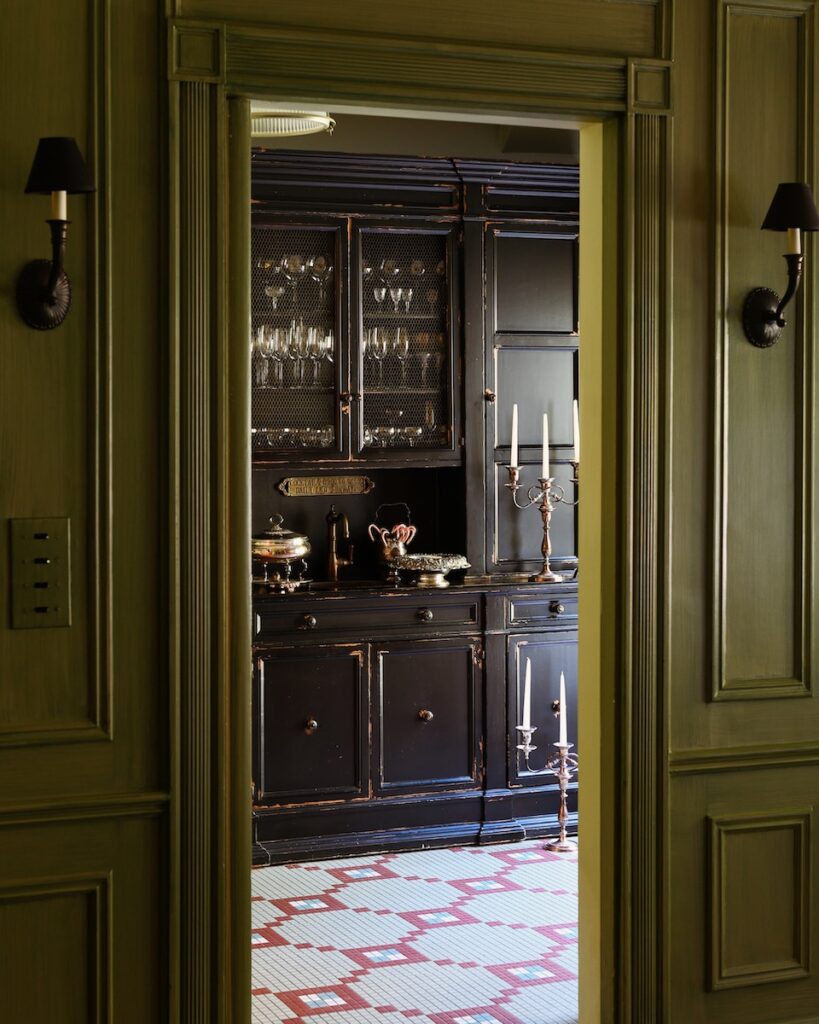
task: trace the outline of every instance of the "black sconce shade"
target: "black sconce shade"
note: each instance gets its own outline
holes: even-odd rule
[[[797,228],[806,231],[819,231],[819,213],[815,205],[810,185],[798,182],[779,183],[761,229],[779,231]]]
[[[26,193],[47,194],[57,191],[62,191],[73,194],[95,192],[96,188],[74,138],[70,137],[46,137],[40,138],[25,190]]]

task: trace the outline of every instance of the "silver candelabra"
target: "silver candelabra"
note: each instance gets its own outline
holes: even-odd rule
[[[523,503],[518,502],[518,494],[524,485],[520,482],[520,467],[509,465],[507,469],[510,481],[505,485],[511,492],[514,506],[522,510],[537,506],[542,516],[543,528],[543,538],[541,549],[543,563],[541,571],[528,578],[530,582],[547,583],[562,583],[565,579],[551,569],[550,562],[552,548],[550,533],[551,517],[558,504],[562,503],[572,506],[578,505],[578,500],[570,501],[566,496],[563,488],[551,477],[540,477],[536,485],[532,485],[526,490],[527,500]],[[576,494],[579,483],[579,462],[572,461],[573,472],[571,480]]]
[[[577,848],[576,843],[568,839],[566,825],[568,818],[567,799],[569,782],[578,769],[578,756],[570,752],[573,744],[553,743],[556,751],[548,757],[544,767],[540,769],[533,769],[530,763],[531,753],[538,748],[530,742],[537,727],[517,725],[516,729],[521,735],[523,742],[517,745],[517,749],[523,753],[527,771],[535,775],[554,774],[558,779],[560,795],[560,800],[558,816],[559,830],[559,837],[546,844],[545,849],[555,852],[574,852]]]

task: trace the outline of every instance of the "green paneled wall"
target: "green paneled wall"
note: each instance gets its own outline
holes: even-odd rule
[[[211,728],[214,766],[239,765],[243,733],[208,688],[236,663],[237,638],[214,637],[207,669],[186,670],[185,636],[195,654],[202,607],[220,618],[242,578],[214,557],[210,576],[177,577],[174,472],[180,466],[207,496],[195,454],[176,448],[175,414],[184,439],[224,404],[222,334],[202,327],[205,352],[183,352],[183,367],[217,359],[192,408],[168,396],[185,394],[175,361],[176,295],[188,295],[182,322],[198,313],[173,258],[175,238],[185,239],[184,267],[210,276],[209,314],[227,330],[216,268],[227,249],[229,218],[210,171],[170,165],[171,180],[201,194],[201,219],[177,226],[167,169],[181,123],[205,160],[218,145],[225,171],[227,127],[216,101],[224,39],[205,26],[177,77],[203,83],[167,86],[164,58],[166,14],[241,30],[241,40],[288,38],[282,54],[330,52],[352,33],[371,54],[379,33],[424,41],[431,70],[445,61],[452,96],[470,63],[505,47],[496,67],[514,61],[514,49],[611,60],[603,77],[625,151],[634,146],[650,196],[631,195],[624,176],[620,226],[627,241],[635,209],[637,258],[666,237],[657,220],[670,212],[671,293],[655,307],[647,298],[622,336],[628,372],[632,336],[657,363],[659,404],[640,414],[656,445],[661,526],[639,565],[658,574],[654,605],[660,638],[619,677],[614,712],[601,707],[602,721],[639,722],[631,685],[647,707],[661,756],[638,746],[626,752],[660,816],[657,834],[659,936],[623,935],[623,977],[620,1006],[653,1006],[652,985],[627,968],[632,951],[655,943],[657,1018],[671,1023],[778,1024],[815,1021],[819,995],[809,952],[819,939],[811,881],[819,848],[813,819],[819,784],[819,710],[812,681],[814,518],[813,252],[808,248],[808,285],[777,348],[764,353],[747,347],[736,320],[742,296],[752,285],[784,286],[780,238],[757,230],[776,180],[814,176],[816,33],[813,0],[570,0],[420,2],[409,9],[373,0],[312,4],[258,0],[51,0],[43,5],[7,0],[0,42],[0,224],[0,581],[8,577],[8,520],[25,516],[71,516],[74,620],[70,630],[11,631],[7,585],[0,592],[0,984],[21,1021],[109,1019],[116,1022],[236,1020],[227,978],[184,968],[209,963],[211,941],[241,982],[243,936],[230,939],[226,874],[233,842],[224,831],[179,889],[178,852],[177,823],[195,838],[232,819],[238,837],[243,814],[219,786],[192,793],[175,767],[195,740],[198,717],[186,720],[180,747],[174,679]],[[12,300],[18,266],[47,252],[47,199],[21,195],[37,136],[76,134],[101,187],[95,198],[71,198],[68,268],[74,283],[74,309],[62,329],[42,336],[22,326]],[[624,66],[623,59],[673,56],[673,118],[664,121],[665,65]],[[242,84],[273,88],[276,67],[249,58]],[[216,547],[243,523],[210,524],[206,510],[189,508]],[[529,110],[546,103],[551,72],[534,63]],[[25,951],[39,948],[54,970],[49,993],[35,988],[40,966]],[[632,452],[624,463],[646,482],[656,468],[648,453]],[[625,805],[618,816],[642,857],[640,822]],[[666,270],[661,257],[637,279],[663,290]],[[616,986],[604,985],[604,1021],[613,1021]],[[442,39],[474,44],[472,55],[455,58]],[[651,177],[667,151],[672,154],[669,179]],[[213,487],[228,494],[225,466],[214,466]],[[756,904],[740,895],[767,886],[768,897]],[[601,874],[611,897],[616,856]],[[5,956],[1,944],[12,929],[17,939]],[[624,263],[623,303],[633,279]],[[660,116],[631,121],[654,105]],[[528,105],[519,90],[508,104]],[[359,86],[372,99],[380,85]]]

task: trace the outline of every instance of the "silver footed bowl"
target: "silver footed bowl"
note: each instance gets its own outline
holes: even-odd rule
[[[444,588],[450,585],[444,578],[449,571],[469,568],[470,564],[463,555],[431,553],[413,553],[395,558],[391,564],[399,570],[412,571],[419,574],[414,584],[419,587]]]

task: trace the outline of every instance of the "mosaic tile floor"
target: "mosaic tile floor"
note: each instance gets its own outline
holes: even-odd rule
[[[542,841],[382,855],[256,869],[252,872],[253,1024],[406,1024],[411,1021],[439,1024],[577,1024],[577,856],[543,851]]]

